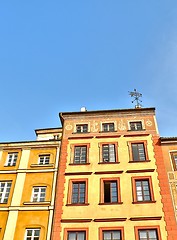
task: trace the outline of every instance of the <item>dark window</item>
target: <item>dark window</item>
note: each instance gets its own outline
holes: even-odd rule
[[[145,161],[146,159],[144,144],[142,143],[133,143],[132,145],[131,143],[132,149],[133,161]]]
[[[78,232],[70,231],[72,232],[68,232],[68,235],[67,240],[86,240],[86,232],[84,231],[76,231]]]
[[[74,204],[84,204],[85,202],[86,185],[86,183],[84,182],[73,182],[72,185],[72,199],[71,203]]]
[[[74,163],[77,164],[82,164],[87,162],[87,146],[76,146],[74,150]]]
[[[115,162],[116,160],[115,149],[115,145],[113,144],[104,144],[102,147],[102,152],[103,162]]]
[[[79,133],[84,133],[88,132],[88,124],[78,124],[80,125],[76,125],[76,132]]]
[[[142,129],[142,122],[140,121],[136,121],[138,122],[130,122],[130,130],[135,131],[143,130]]]
[[[104,181],[104,203],[114,203],[118,202],[118,190],[117,181]]]
[[[158,236],[157,231],[156,229],[146,229],[144,230],[138,230],[139,240],[158,240]]]
[[[151,201],[151,195],[149,183],[149,180],[135,180],[136,190],[136,200],[139,201]]]
[[[172,159],[174,170],[177,170],[177,153],[171,155],[172,157]]]
[[[103,123],[102,126],[102,131],[106,132],[110,132],[114,131],[114,123]]]
[[[121,240],[122,239],[121,235],[121,231],[119,230],[106,231],[108,230],[104,231],[103,232],[103,240]]]

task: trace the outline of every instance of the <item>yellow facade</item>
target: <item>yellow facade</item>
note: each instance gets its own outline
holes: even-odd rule
[[[162,136],[161,140],[163,155],[166,168],[168,174],[168,178],[171,192],[172,196],[174,209],[176,218],[177,221],[177,161],[175,161],[175,156],[177,156],[177,141],[176,137],[163,138]]]
[[[26,239],[27,229],[40,229],[40,240],[50,240],[53,213],[54,207],[54,200],[56,180],[58,168],[60,141],[62,133],[62,129],[42,129],[40,130],[36,130],[37,140],[35,141],[11,143],[0,143],[0,181],[1,187],[0,220],[0,240],[11,240]],[[6,184],[11,182],[10,190],[7,202],[2,195],[8,190],[3,188],[4,184]],[[45,191],[43,198],[40,191]]]

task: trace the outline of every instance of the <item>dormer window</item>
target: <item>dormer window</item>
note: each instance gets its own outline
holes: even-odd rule
[[[79,124],[77,125],[76,126],[76,132],[79,133],[87,133],[88,131],[88,124]]]
[[[141,121],[137,121],[133,122],[130,122],[130,130],[133,131],[139,131],[143,130],[142,123]]]
[[[102,131],[105,132],[111,132],[115,131],[114,124],[115,123],[103,123],[102,126]]]

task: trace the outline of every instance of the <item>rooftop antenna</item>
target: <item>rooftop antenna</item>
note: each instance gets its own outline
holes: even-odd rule
[[[139,103],[142,102],[139,98],[142,97],[142,94],[136,91],[136,89],[133,90],[135,91],[129,92],[129,95],[134,98],[134,101],[133,99],[132,103],[136,101],[135,109],[136,108],[140,108],[143,106]]]

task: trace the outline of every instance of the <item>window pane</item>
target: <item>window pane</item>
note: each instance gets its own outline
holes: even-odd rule
[[[103,240],[121,240],[121,231],[119,230],[115,230],[111,231],[103,231]]]
[[[132,144],[132,148],[133,160],[136,161],[145,161],[146,159],[145,155],[144,144],[142,143],[138,143],[140,144]]]
[[[83,147],[75,147],[74,158],[74,163],[86,163],[87,153],[87,147],[85,146],[81,146]]]
[[[155,229],[149,229],[145,230],[141,230],[137,231],[139,232],[139,240],[158,240],[157,230]]]
[[[86,183],[84,182],[80,182],[82,183],[72,183],[72,198],[71,202],[74,203],[85,203],[85,189]]]

